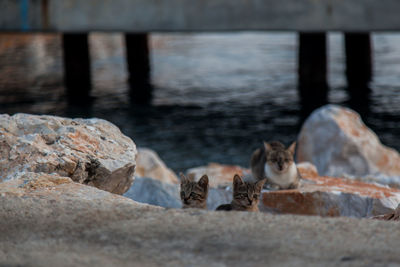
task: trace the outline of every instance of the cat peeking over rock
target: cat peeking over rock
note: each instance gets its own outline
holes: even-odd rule
[[[180,173],[181,181],[181,189],[180,196],[182,203],[182,209],[188,208],[192,208],[207,209],[207,200],[209,185],[209,180],[207,175],[203,175],[198,182],[194,181],[192,176],[187,177]]]
[[[264,142],[264,146],[254,151],[252,155],[250,164],[253,177],[258,180],[266,179],[265,187],[276,190],[283,189],[293,189],[298,188],[301,177],[294,161],[294,154],[296,145],[295,141],[287,148],[281,143],[277,141],[268,142]]]
[[[229,204],[225,204],[218,206],[216,210],[220,210],[229,211],[233,210],[240,211],[244,211],[257,212],[259,211],[258,207],[261,191],[265,182],[265,179],[257,182],[245,182],[240,176],[236,174],[233,179],[233,201]]]

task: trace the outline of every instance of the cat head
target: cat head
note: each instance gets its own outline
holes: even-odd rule
[[[193,177],[187,177],[180,173],[181,181],[181,187],[180,196],[182,203],[182,208],[197,208],[206,209],[207,195],[208,197],[209,180],[207,175],[203,175],[198,182],[194,181]]]
[[[264,146],[266,157],[266,164],[268,164],[269,168],[276,173],[285,173],[294,162],[294,155],[296,144],[296,142],[294,142],[286,149],[284,145],[278,141],[274,141],[269,143],[264,142]]]
[[[240,210],[254,210],[252,211],[258,210],[258,205],[260,197],[261,191],[266,180],[266,179],[261,180],[256,182],[245,182],[240,176],[236,174],[233,179],[233,199],[232,204]]]

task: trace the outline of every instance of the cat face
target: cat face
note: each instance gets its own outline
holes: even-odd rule
[[[181,172],[181,187],[180,196],[182,203],[182,208],[197,208],[206,209],[206,205],[208,192],[209,182],[207,175],[203,175],[197,183],[191,178],[186,178]]]
[[[268,143],[264,142],[264,146],[266,153],[266,164],[268,164],[271,170],[277,173],[283,173],[287,171],[294,162],[293,154],[295,150],[296,142],[294,142],[290,145],[288,149],[285,149],[284,145],[279,142],[275,141],[274,142]]]
[[[266,180],[264,179],[254,183],[250,182],[244,182],[240,176],[236,174],[233,179],[233,198],[232,205],[233,205],[240,210],[250,210],[254,211],[258,210],[258,205],[262,188]]]

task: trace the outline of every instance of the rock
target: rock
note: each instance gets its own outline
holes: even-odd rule
[[[301,162],[296,164],[298,171],[305,177],[312,177],[319,176],[318,171],[316,167],[316,166],[309,162]]]
[[[134,182],[130,189],[122,196],[129,198],[138,202],[159,206],[167,208],[181,208],[182,205],[179,197],[180,193],[179,186],[174,184],[164,183],[159,180],[154,179],[150,178],[141,177],[136,177]]]
[[[330,216],[369,217],[386,213],[392,211],[400,202],[400,190],[376,184],[370,184],[359,181],[323,176],[319,176],[309,167],[299,164],[298,168],[303,178],[298,189],[294,190],[263,191],[262,198],[262,204],[259,210],[271,212],[309,215]]]
[[[167,168],[165,164],[154,151],[146,148],[138,148],[138,154],[136,159],[136,163],[135,176],[138,177],[148,177],[159,180],[159,181],[168,183],[177,184],[180,182],[177,176],[171,169]]]
[[[387,187],[375,184],[370,184],[355,180],[342,179],[333,177],[319,176],[318,172],[315,166],[308,162],[302,162],[296,165],[300,173],[303,178],[300,183],[300,189],[273,191],[263,190],[262,199],[259,206],[260,210],[266,212],[296,214],[308,215],[331,216],[368,217],[387,213],[393,210],[400,202],[400,190]],[[209,175],[210,183],[226,186],[226,190],[222,191],[228,196],[232,195],[231,180],[232,173],[239,172],[244,173],[245,177],[250,170],[235,166],[215,164],[209,164],[208,167],[195,168],[188,171],[196,176],[197,180],[204,172]],[[231,199],[224,203],[229,203]]]
[[[400,204],[395,210],[387,214],[375,216],[372,218],[375,219],[387,221],[400,221]]]
[[[44,202],[54,204],[54,209],[51,211],[59,214],[70,211],[72,209],[83,209],[86,204],[91,203],[90,207],[100,210],[107,207],[122,208],[128,206],[138,206],[143,207],[147,206],[133,201],[127,198],[88,186],[77,183],[68,177],[64,177],[54,173],[54,174],[26,172],[17,173],[12,179],[0,183],[0,197],[3,202],[11,201],[11,199],[15,199],[15,207],[8,212],[17,212],[21,208],[20,212],[28,212],[22,208],[29,209],[35,206],[34,203],[40,199]],[[96,212],[93,210],[87,210],[86,212],[91,213]],[[29,212],[38,212],[31,209]],[[24,207],[17,205],[24,204]]]
[[[397,223],[374,220],[358,220],[350,218],[323,218],[312,216],[273,215],[264,213],[232,212],[210,212],[198,210],[164,209],[138,203],[126,198],[87,186],[72,182],[70,178],[53,174],[25,173],[15,180],[10,180],[0,184],[0,266],[185,266],[308,266],[313,265],[324,266],[349,265],[354,266],[389,265],[400,261],[399,249],[400,245],[400,228]]]
[[[316,165],[319,173],[323,175],[339,177],[346,175],[357,177],[369,176],[365,180],[378,182],[385,184],[395,184],[400,185],[400,156],[398,152],[381,144],[376,134],[366,127],[357,113],[349,109],[333,105],[327,105],[313,112],[304,124],[299,135],[297,151],[297,161],[309,161]]]
[[[198,180],[204,174],[208,175],[209,179],[209,185],[214,188],[221,187],[231,187],[233,178],[236,173],[241,176],[245,176],[247,179],[251,174],[251,170],[243,168],[239,166],[229,165],[224,165],[216,163],[210,163],[206,166],[202,166],[194,168],[187,170],[187,176],[194,176],[195,180]]]
[[[13,116],[0,115],[0,181],[11,179],[19,172],[56,173],[61,176],[70,177],[73,181],[93,186],[117,194],[122,194],[130,188],[134,178],[136,147],[132,140],[122,134],[118,128],[105,120],[97,119],[70,119],[52,116],[40,116],[24,114],[17,114]]]
[[[132,186],[124,195],[126,197],[134,200],[138,202],[159,206],[167,208],[181,208],[182,204],[180,198],[180,185],[165,183],[159,181],[151,178],[139,178],[137,177],[134,182]],[[232,199],[232,192],[221,189],[210,188],[208,197],[207,202],[207,208],[210,210],[215,210],[216,207],[222,204],[229,203]]]

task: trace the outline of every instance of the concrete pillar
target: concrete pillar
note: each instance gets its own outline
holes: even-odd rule
[[[132,103],[144,104],[148,104],[151,102],[152,92],[152,87],[150,81],[150,63],[149,54],[148,39],[148,35],[144,33],[127,33],[125,36],[126,48],[126,52],[128,71],[129,77],[130,95]]]
[[[372,61],[371,42],[369,33],[345,33],[345,42],[346,64],[346,74],[348,86],[348,91],[351,98],[367,98],[370,92],[369,83],[372,79]]]
[[[327,58],[326,37],[326,33],[322,32],[316,33],[299,33],[298,73],[298,86],[300,98],[303,110],[307,114],[306,115],[314,109],[327,103],[328,84],[327,83]]]
[[[91,79],[90,56],[89,52],[88,35],[87,33],[66,33],[62,35],[62,40],[64,64],[64,80],[67,92],[67,96],[70,103],[86,105],[90,101]]]

